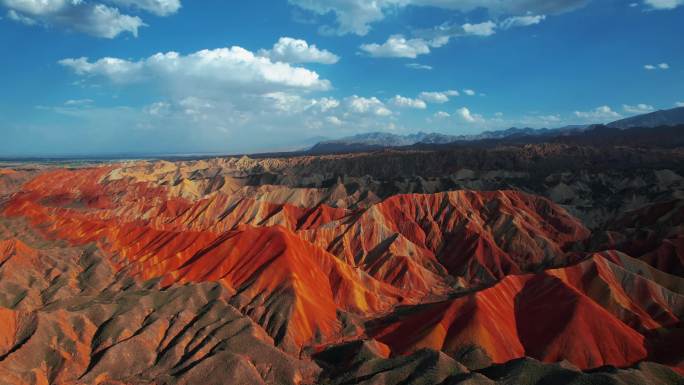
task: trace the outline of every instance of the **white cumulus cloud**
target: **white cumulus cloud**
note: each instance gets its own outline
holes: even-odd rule
[[[329,110],[334,109],[340,106],[340,101],[334,98],[324,97],[320,99],[315,101],[315,104],[319,107],[321,111],[325,112]]]
[[[314,44],[309,45],[305,40],[290,38],[292,37],[281,37],[273,46],[270,50],[260,50],[259,54],[270,58],[274,61],[280,61],[290,63],[310,63],[333,64],[339,62],[339,57],[331,52],[326,50],[322,50],[318,48]]]
[[[608,106],[604,105],[589,111],[575,111],[574,113],[576,117],[586,120],[592,120],[597,122],[603,122],[607,120],[614,119],[618,119],[622,117],[620,114],[614,111]]]
[[[193,84],[195,89],[200,86],[216,89],[247,88],[257,89],[288,88],[296,88],[316,90],[324,90],[330,88],[329,81],[320,78],[316,72],[303,68],[280,62],[273,62],[268,58],[259,56],[239,46],[234,46],[229,48],[207,49],[184,55],[174,52],[159,53],[138,61],[107,57],[91,62],[86,57],[65,59],[58,61],[62,65],[71,69],[78,75],[104,77],[114,82],[125,83],[157,79],[168,85],[186,85]]]
[[[433,68],[432,66],[418,63],[407,63],[406,66],[408,68],[418,70],[432,70]]]
[[[63,105],[70,106],[83,106],[88,105],[93,103],[95,102],[91,99],[87,98],[83,99],[70,99],[65,101]]]
[[[555,14],[573,10],[585,5],[589,0],[567,0],[559,1],[537,0],[391,0],[288,0],[291,4],[318,15],[331,15],[335,17],[336,26],[323,26],[323,31],[342,35],[351,33],[359,35],[365,35],[371,30],[371,25],[384,19],[388,12],[409,6],[421,6],[432,7],[463,12],[469,12],[479,8],[487,9],[491,13],[497,15],[546,14]]]
[[[482,116],[477,114],[473,114],[467,107],[462,107],[457,110],[456,113],[462,120],[468,123],[471,123],[484,122],[484,120]]]
[[[361,45],[360,49],[365,52],[374,57],[412,58],[416,58],[418,55],[427,54],[430,52],[430,48],[428,44],[425,40],[419,38],[407,39],[402,35],[392,35],[387,40],[387,41],[381,44],[374,43]]]
[[[360,114],[373,114],[379,116],[388,116],[392,114],[392,113],[385,105],[382,101],[375,97],[366,98],[355,95],[346,98],[346,103],[349,111],[353,113]]]
[[[176,13],[181,8],[181,4],[180,0],[108,0],[115,4],[127,7],[137,8],[154,14],[158,16],[167,16]]]
[[[648,6],[653,9],[660,10],[669,10],[674,9],[684,4],[684,0],[644,0],[644,4]]]
[[[302,139],[320,136],[332,137],[347,133],[367,132],[392,129],[403,129],[392,110],[399,106],[408,108],[402,112],[408,115],[427,106],[425,100],[401,97],[394,99],[382,100],[374,96],[352,96],[336,98],[325,92],[332,89],[330,82],[322,78],[314,71],[299,65],[278,61],[236,46],[223,48],[207,49],[189,53],[162,52],[143,58],[110,57],[96,58],[65,58],[58,63],[71,72],[84,84],[96,84],[101,91],[115,93],[125,89],[135,92],[141,90],[155,98],[143,105],[131,106],[103,107],[87,100],[71,100],[52,108],[54,112],[74,120],[69,123],[83,132],[95,129],[112,133],[111,138],[118,143],[157,143],[147,138],[173,138],[173,143],[159,144],[160,148],[186,149],[191,148],[206,151],[271,151],[303,148]],[[126,135],[120,135],[122,125],[126,127]]]
[[[289,0],[290,3],[319,15],[325,15],[331,13],[335,15],[338,26],[333,28],[328,26],[322,30],[342,35],[351,33],[359,35],[366,35],[370,30],[370,24],[384,19],[386,9],[399,1],[395,0],[378,0],[374,1],[358,0],[324,0],[320,1],[306,0]]]
[[[459,92],[455,90],[448,90],[446,91],[432,91],[420,92],[419,98],[425,101],[431,103],[440,104],[448,102],[450,97],[455,96],[459,96]]]
[[[464,32],[469,35],[484,36],[490,36],[495,34],[495,30],[497,26],[494,22],[490,21],[482,22],[483,23],[473,24],[467,23],[462,25]]]
[[[146,25],[140,17],[123,13],[115,6],[121,6],[151,13],[160,16],[166,16],[176,12],[181,7],[180,0],[111,0],[106,2],[77,0],[0,0],[0,5],[8,9],[7,15],[9,19],[29,25],[40,25],[53,26],[102,38],[113,38],[123,33],[129,33],[134,36],[138,36],[138,30]]]
[[[522,27],[534,25],[541,23],[542,21],[546,19],[546,15],[525,15],[523,16],[518,16],[510,17],[506,19],[500,23],[500,28],[505,29],[509,29],[515,27]]]
[[[300,113],[315,105],[316,101],[311,99],[305,98],[300,95],[281,91],[277,91],[264,94],[263,97],[270,105],[281,113],[293,114],[294,113]]]
[[[425,101],[420,99],[416,99],[405,97],[400,95],[396,95],[389,101],[394,105],[398,107],[410,108],[421,109],[425,109],[427,106]]]
[[[650,64],[648,64],[644,65],[644,69],[651,71],[652,70],[668,70],[670,67],[668,63],[663,62],[656,65]]]
[[[37,23],[37,21],[31,18],[18,13],[15,10],[11,9],[7,11],[7,17],[11,20],[30,26],[38,24]]]
[[[326,122],[336,126],[339,126],[343,124],[343,121],[341,120],[336,116],[329,116],[325,118],[325,120]]]
[[[641,114],[650,112],[654,111],[654,107],[646,104],[640,103],[641,104],[633,105],[623,105],[623,110],[628,113],[637,114]]]
[[[507,18],[499,23],[490,20],[478,23],[470,23],[460,24],[444,23],[429,29],[415,30],[412,37],[408,38],[401,34],[392,35],[383,43],[377,43],[361,44],[360,49],[372,56],[377,57],[408,58],[415,58],[420,55],[430,54],[432,48],[439,48],[449,43],[451,39],[472,36],[488,37],[493,35],[500,29],[504,30],[516,27],[523,27],[538,24],[545,19],[546,15],[537,15],[530,14],[522,16],[515,16]],[[408,67],[416,69],[431,69],[433,68],[410,63]]]

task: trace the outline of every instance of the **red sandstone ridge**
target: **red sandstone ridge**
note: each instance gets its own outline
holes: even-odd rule
[[[22,345],[30,336],[36,328],[36,323],[35,314],[12,310],[4,308],[0,308],[0,360],[1,360]]]
[[[55,343],[66,369],[40,372],[46,378],[120,379],[125,370],[116,365],[116,357],[141,348],[140,365],[185,373],[199,367],[229,341],[234,330],[220,321],[224,313],[250,326],[245,341],[254,338],[283,354],[299,359],[314,350],[319,353],[334,345],[379,346],[368,351],[376,360],[401,360],[416,356],[445,365],[456,360],[474,368],[530,357],[549,363],[565,360],[584,370],[609,365],[627,367],[648,359],[681,368],[684,355],[672,345],[682,340],[680,331],[684,306],[684,284],[680,278],[657,270],[677,265],[679,204],[649,210],[647,226],[664,226],[648,233],[649,246],[627,254],[609,250],[597,255],[586,250],[592,234],[582,222],[547,198],[514,190],[479,191],[462,190],[420,194],[398,194],[382,199],[359,187],[352,200],[344,195],[356,188],[339,183],[332,189],[249,184],[239,175],[219,175],[220,167],[211,164],[162,162],[141,165],[49,170],[24,183],[11,182],[0,207],[0,266],[9,295],[0,295],[0,323],[8,331],[0,335],[0,355],[22,350],[8,363],[18,365],[30,355],[22,346],[38,349],[56,328],[70,331]],[[132,287],[145,292],[148,299],[126,319],[118,319],[117,312],[130,309],[130,302],[101,316],[113,294]],[[160,316],[158,298],[170,300],[169,293],[181,288],[207,323],[197,326],[193,314],[181,314],[179,302]],[[220,357],[246,373],[269,373],[268,365],[251,368],[254,357]],[[175,321],[198,330],[186,339],[186,348],[176,350]],[[624,229],[640,227],[640,213],[616,223]],[[79,313],[85,305],[70,298],[79,296],[96,304],[86,315]],[[224,340],[208,347],[215,326]],[[221,311],[215,314],[204,307],[213,308],[219,290]],[[72,323],[84,325],[85,334],[79,335]],[[124,299],[135,303],[135,290]],[[299,375],[283,369],[295,382]],[[13,230],[17,223],[31,230]],[[380,342],[357,342],[371,337]],[[126,364],[137,369],[137,359]],[[437,358],[423,349],[435,349]]]
[[[611,248],[618,249],[647,262],[656,268],[684,277],[684,201],[678,200],[672,200],[649,205],[624,213],[609,225],[600,248]]]
[[[0,240],[0,265],[7,263],[10,259],[15,258],[18,263],[23,264],[35,260],[37,256],[37,252],[20,240],[11,238],[11,239]]]
[[[580,222],[544,198],[513,191],[484,192],[458,191],[448,193],[397,195],[363,210],[353,211],[319,204],[309,207],[268,201],[273,197],[267,195],[258,200],[216,192],[193,200],[175,196],[168,188],[137,180],[131,185],[122,179],[109,181],[113,172],[105,168],[43,174],[25,186],[24,191],[13,200],[12,206],[42,202],[43,206],[69,208],[90,219],[105,219],[141,223],[159,230],[185,230],[221,232],[237,229],[241,225],[286,227],[305,239],[385,282],[424,293],[443,285],[444,268],[453,276],[463,279],[467,285],[493,281],[509,274],[566,263],[563,255],[566,247],[587,237],[589,232]],[[83,205],[98,209],[93,211],[79,210]],[[54,179],[64,180],[64,183],[50,183]]]
[[[514,191],[481,192],[469,191],[454,191],[445,193],[398,195],[372,206],[352,221],[343,219],[337,222],[342,231],[331,231],[329,225],[303,234],[313,242],[322,245],[351,264],[360,266],[377,278],[404,287],[412,287],[426,291],[438,284],[435,277],[445,276],[444,270],[453,277],[461,278],[469,285],[495,281],[507,275],[534,270],[540,267],[566,264],[565,248],[588,237],[589,232],[580,222],[546,199]]]
[[[332,338],[340,332],[337,309],[364,316],[379,314],[402,302],[416,303],[427,294],[446,294],[450,283],[458,278],[466,285],[498,279],[510,273],[520,273],[540,266],[566,263],[563,247],[586,237],[587,231],[572,217],[546,200],[511,191],[484,193],[462,191],[429,195],[405,195],[393,197],[359,213],[320,204],[310,208],[214,194],[194,201],[179,197],[169,197],[166,188],[139,181],[132,187],[120,181],[105,182],[111,167],[68,171],[64,170],[43,174],[24,186],[6,207],[5,214],[23,216],[52,236],[80,244],[95,242],[112,254],[120,268],[127,267],[130,274],[146,279],[162,277],[166,285],[175,282],[220,281],[243,296],[245,309],[275,337],[292,348]]]
[[[649,350],[656,350],[649,338],[656,338],[659,330],[674,327],[679,323],[684,296],[681,286],[676,287],[674,292],[651,281],[657,273],[646,265],[624,255],[610,253],[593,257],[572,267],[548,270],[543,274],[510,276],[490,288],[452,300],[417,307],[403,315],[376,322],[371,328],[371,335],[391,347],[394,354],[401,354],[428,347],[444,351],[459,359],[480,359],[500,363],[526,356],[549,362],[566,360],[582,368],[593,368],[605,365],[627,366],[649,358]],[[684,354],[680,352],[675,361],[684,359]],[[667,280],[677,280],[673,277],[657,277]]]
[[[339,332],[336,309],[341,309],[363,314],[371,314],[384,311],[401,300],[400,291],[345,264],[323,250],[314,246],[282,227],[259,227],[243,226],[240,230],[218,233],[213,232],[157,230],[131,223],[121,224],[111,220],[88,220],[78,213],[62,209],[49,209],[24,202],[22,209],[35,224],[51,222],[50,235],[78,244],[97,243],[111,254],[115,265],[132,275],[146,280],[162,276],[164,285],[187,282],[217,281],[238,292],[244,309],[264,326],[278,342],[294,350],[309,342],[331,338]]]
[[[339,333],[336,309],[362,314],[371,314],[387,310],[401,299],[398,290],[346,265],[333,256],[303,240],[288,230],[278,226],[255,228],[247,226],[242,229],[217,235],[189,232],[175,234],[139,228],[125,229],[113,250],[118,250],[125,259],[120,262],[130,265],[130,273],[147,278],[162,276],[164,285],[180,282],[218,281],[235,290],[244,298],[243,306],[252,317],[259,320],[277,340],[285,340],[289,346],[301,347],[315,338],[320,341],[328,339]]]

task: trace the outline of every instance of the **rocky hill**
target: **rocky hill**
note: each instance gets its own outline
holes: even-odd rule
[[[191,384],[202,383],[279,384],[599,384],[678,384],[684,382],[684,149],[666,135],[676,135],[681,128],[664,129],[649,142],[639,131],[602,128],[580,135],[537,143],[408,148],[355,154],[218,158],[187,161],[141,161],[67,167],[20,164],[0,172],[0,353],[0,384]]]

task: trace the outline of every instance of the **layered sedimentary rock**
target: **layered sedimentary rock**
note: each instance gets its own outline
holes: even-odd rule
[[[396,353],[404,353],[426,348],[441,350],[475,366],[503,363],[522,356],[529,356],[545,362],[568,361],[581,368],[593,368],[607,365],[628,366],[658,355],[659,349],[663,343],[663,331],[676,328],[680,320],[679,316],[684,309],[683,281],[655,270],[644,263],[618,253],[597,254],[578,264],[564,268],[547,270],[543,273],[508,276],[492,287],[451,300],[414,307],[383,320],[375,320],[370,328],[374,337],[387,345]],[[682,352],[671,351],[668,360],[673,363],[681,363],[684,358]],[[654,280],[662,282],[667,287],[656,284]]]
[[[622,368],[604,375],[629,384],[630,378],[647,378],[657,383],[676,383],[684,365],[682,250],[681,178],[675,170],[643,169],[625,180],[618,169],[601,182],[623,193],[619,206],[601,207],[609,195],[584,184],[585,171],[552,171],[539,183],[539,171],[450,169],[447,179],[422,174],[389,179],[381,174],[358,175],[377,159],[359,153],[349,157],[362,162],[339,175],[339,156],[259,159],[235,158],[179,162],[139,162],[70,168],[18,168],[0,173],[0,377],[7,383],[200,383],[491,383],[521,380],[517,371],[531,371],[540,384],[547,375],[579,382],[601,377],[581,371],[609,366]],[[525,164],[529,152],[567,159],[550,146],[515,151],[516,162]],[[580,163],[599,154],[587,150],[575,155]],[[409,162],[421,162],[426,153],[403,154]],[[436,164],[446,165],[443,154],[433,153]],[[644,164],[659,154],[639,155]]]

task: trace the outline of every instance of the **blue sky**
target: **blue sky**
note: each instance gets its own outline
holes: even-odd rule
[[[419,131],[466,134],[515,126],[546,127],[605,122],[684,103],[684,0],[567,0],[551,1],[529,0],[296,0],[243,2],[170,0],[0,0],[0,85],[0,156],[67,154],[249,152],[295,149],[320,136],[332,138],[373,131],[408,133]]]

